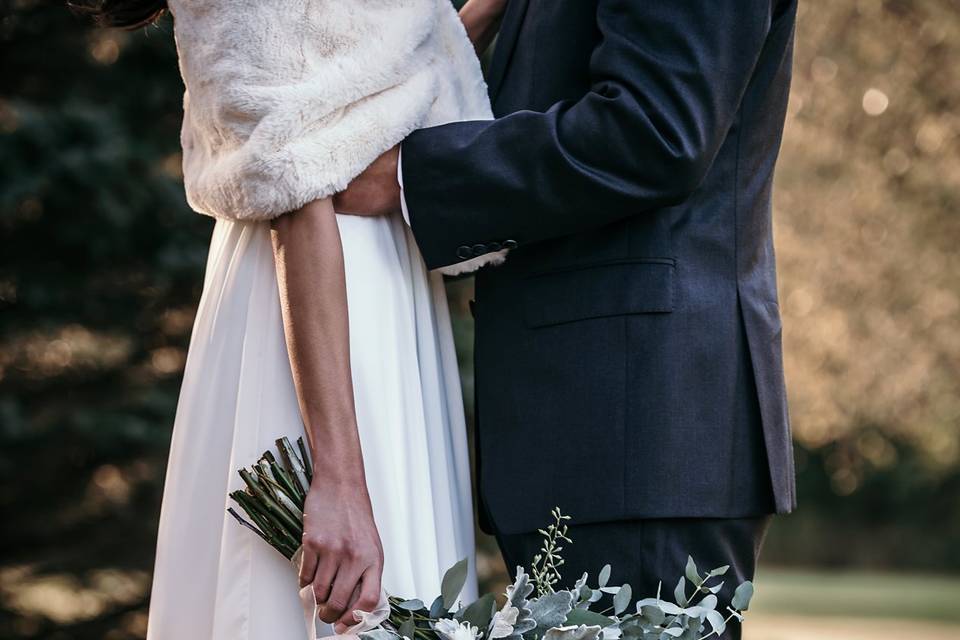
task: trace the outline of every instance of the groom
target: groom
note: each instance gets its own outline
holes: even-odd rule
[[[400,145],[402,193],[397,183],[397,148],[382,156],[338,198],[337,210],[380,214],[403,206],[426,263],[431,269],[509,248],[504,265],[484,268],[476,277],[476,373],[478,484],[482,527],[496,535],[510,570],[531,560],[553,506],[573,516],[563,575],[567,582],[611,562],[614,582],[628,582],[644,597],[682,574],[687,553],[703,568],[731,564],[727,586],[751,577],[770,514],[788,512],[795,507],[794,472],[781,355],[781,331],[771,230],[771,188],[788,98],[796,0],[509,0],[490,72],[489,86],[497,120],[457,123],[416,131]]]

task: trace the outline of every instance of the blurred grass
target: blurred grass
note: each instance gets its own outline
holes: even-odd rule
[[[769,616],[755,615],[750,618],[744,628],[743,640],[947,640],[956,640],[960,635],[960,627],[952,624],[903,620],[860,618],[817,618],[779,615]]]
[[[960,578],[942,576],[869,572],[832,572],[761,568],[756,579],[757,593],[751,612],[764,615],[841,616],[939,621],[960,624]]]
[[[820,640],[824,639],[853,640],[955,640],[960,637],[960,578],[917,574],[834,571],[809,571],[762,567],[756,579],[757,593],[744,628],[744,640]]]

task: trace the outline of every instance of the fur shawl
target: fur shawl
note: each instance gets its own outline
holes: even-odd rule
[[[373,160],[416,128],[457,120],[490,119],[491,111],[478,60],[450,0],[169,0],[185,90],[182,135],[184,179],[189,206],[203,214],[242,220],[269,219],[340,191]]]

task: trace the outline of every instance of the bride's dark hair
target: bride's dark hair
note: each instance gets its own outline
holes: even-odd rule
[[[68,0],[68,4],[73,11],[79,14],[89,16],[100,26],[130,29],[135,29],[151,24],[161,17],[167,9],[167,0]]]

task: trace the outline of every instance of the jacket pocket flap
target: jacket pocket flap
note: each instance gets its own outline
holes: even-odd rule
[[[670,259],[646,259],[641,261],[629,261],[589,266],[531,276],[525,284],[524,303],[525,319],[528,327],[540,327],[594,318],[647,313],[667,313],[673,311],[675,262]]]

